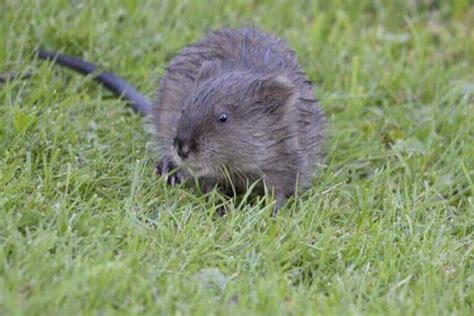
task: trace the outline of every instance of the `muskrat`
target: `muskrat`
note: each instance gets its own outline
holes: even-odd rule
[[[174,185],[195,176],[205,193],[217,186],[227,192],[240,193],[246,190],[248,185],[257,181],[257,190],[269,189],[276,196],[272,214],[274,217],[285,201],[296,192],[309,188],[315,167],[323,160],[322,144],[324,137],[325,117],[314,95],[312,85],[298,63],[294,52],[280,39],[252,28],[238,29],[225,29],[211,33],[202,40],[186,47],[171,61],[161,81],[155,102],[150,102],[125,81],[109,72],[98,72],[94,79],[117,95],[127,100],[135,111],[147,116],[158,148],[159,160],[156,170],[159,175],[166,177],[168,183]],[[38,50],[37,57],[50,60],[84,74],[97,73],[97,67],[72,56]]]
[[[323,158],[322,146],[325,118],[313,93],[312,85],[298,63],[294,52],[280,39],[254,29],[225,29],[210,34],[202,40],[184,48],[171,62],[161,80],[157,100],[152,106],[151,124],[161,157],[157,169],[159,174],[168,176],[168,182],[173,185],[191,176],[197,177],[205,193],[215,187],[230,188],[237,193],[244,191],[250,183],[260,180],[259,188],[267,187],[275,194],[274,216],[284,202],[298,190],[309,188],[315,167]]]

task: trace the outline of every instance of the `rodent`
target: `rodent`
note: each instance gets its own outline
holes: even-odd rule
[[[242,192],[248,184],[260,179],[259,189],[265,186],[275,192],[275,202],[273,210],[274,216],[286,200],[298,190],[306,190],[310,185],[314,169],[323,158],[322,144],[324,137],[325,117],[314,95],[311,83],[299,65],[293,51],[280,39],[252,28],[239,29],[225,29],[212,33],[202,40],[186,47],[172,60],[161,80],[157,100],[152,104],[151,121],[161,157],[157,169],[162,176],[177,168],[182,169],[168,176],[170,185],[179,182],[191,175],[197,177],[205,192],[216,186]]]
[[[322,146],[326,122],[324,114],[314,94],[312,85],[297,61],[295,54],[281,39],[253,28],[225,29],[211,33],[203,39],[182,49],[171,61],[161,80],[156,100],[151,102],[123,79],[109,72],[97,72],[96,66],[72,56],[40,50],[35,51],[38,58],[49,60],[83,74],[97,74],[93,79],[128,102],[135,111],[148,117],[158,149],[159,157],[156,169],[159,175],[166,176],[168,184],[173,185],[193,176],[197,177],[205,193],[217,186],[226,192],[239,193],[245,190],[249,184],[258,181],[257,189],[261,191],[266,187],[275,193],[275,201],[272,213],[274,217],[289,196],[310,186],[313,172],[317,164],[323,160]]]

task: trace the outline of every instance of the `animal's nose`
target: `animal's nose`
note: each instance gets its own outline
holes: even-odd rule
[[[174,144],[176,148],[178,154],[182,159],[186,159],[189,155],[190,151],[190,146],[188,142],[176,138],[174,141]]]
[[[186,159],[189,155],[190,149],[189,145],[185,143],[178,147],[178,154],[181,158]]]

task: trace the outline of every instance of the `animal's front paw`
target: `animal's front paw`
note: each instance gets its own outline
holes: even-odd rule
[[[165,177],[165,180],[169,185],[174,186],[184,181],[185,177],[185,173],[178,169],[174,161],[167,157],[165,157],[159,161],[155,168],[155,172],[157,175]]]

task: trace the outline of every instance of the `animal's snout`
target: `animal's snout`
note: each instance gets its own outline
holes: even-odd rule
[[[181,158],[186,159],[189,155],[190,150],[189,145],[185,143],[181,143],[177,150],[178,154]]]
[[[183,140],[177,137],[174,140],[174,145],[176,149],[179,156],[183,159],[189,158],[188,157],[192,148],[192,144],[188,141]]]

